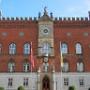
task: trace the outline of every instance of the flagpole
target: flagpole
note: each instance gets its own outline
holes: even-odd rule
[[[60,60],[61,66],[60,64],[61,72],[61,90],[62,90],[62,75],[63,63],[63,58],[62,51],[61,40],[60,42]]]
[[[31,44],[31,56],[30,54],[31,58],[31,71],[32,73],[32,69],[34,68],[34,59],[32,47],[32,41]]]

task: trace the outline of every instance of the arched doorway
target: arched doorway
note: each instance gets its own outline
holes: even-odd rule
[[[50,81],[48,77],[49,76],[45,76],[42,81],[42,90],[50,90]]]

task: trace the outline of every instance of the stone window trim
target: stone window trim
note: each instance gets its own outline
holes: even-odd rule
[[[28,62],[24,62],[23,65],[23,72],[30,72],[31,70],[30,63]]]
[[[68,86],[69,84],[69,78],[64,78],[64,86]]]
[[[82,55],[83,53],[83,48],[81,43],[80,42],[76,42],[75,45],[75,51],[76,55]]]
[[[63,56],[64,55],[69,53],[69,48],[67,43],[65,42],[61,42],[61,47],[60,54],[62,51]]]
[[[80,88],[81,87],[85,86],[84,85],[84,78],[80,78],[79,81]]]
[[[16,55],[16,50],[17,52],[16,48],[17,49],[16,43],[13,42],[9,44],[9,53],[8,51],[9,55]]]
[[[75,71],[80,72],[84,72],[85,67],[84,69],[84,62],[82,61],[78,61],[76,64],[77,70]],[[83,65],[82,67],[82,71],[80,67],[81,66],[77,66],[82,64]]]
[[[25,77],[23,80],[23,85],[26,87],[28,87],[29,83],[29,81],[28,77]]]
[[[25,42],[23,46],[23,54],[26,55],[30,55],[31,53],[31,47],[32,49],[31,44],[30,42]]]
[[[13,85],[13,78],[8,78],[8,87],[12,87]]]

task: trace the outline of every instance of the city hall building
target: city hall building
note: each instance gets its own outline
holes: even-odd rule
[[[4,87],[5,90],[17,90],[18,86],[22,86],[27,90],[69,90],[71,86],[72,87],[73,87],[77,90],[90,90],[90,11],[88,17],[75,17],[77,18],[72,17],[72,18],[68,17],[62,18],[63,17],[57,18],[55,18],[51,12],[50,16],[45,8],[43,14],[39,13],[37,18],[17,18],[19,17],[14,18],[10,18],[0,17],[0,87]]]

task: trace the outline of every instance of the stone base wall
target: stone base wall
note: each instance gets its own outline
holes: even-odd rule
[[[89,90],[90,86],[90,73],[53,73],[53,81],[54,83],[53,87],[54,89],[52,90],[69,90],[67,89],[71,86],[74,86],[76,90]],[[5,88],[5,90],[18,90],[16,89],[20,86],[23,86],[24,78],[28,78],[28,86],[26,87],[27,86],[23,87],[26,89],[24,90],[38,90],[38,73],[0,73],[0,86]],[[8,86],[8,79],[10,78],[14,79],[13,80],[12,86],[10,86],[12,87]],[[64,85],[65,83],[65,81],[63,80],[68,79],[68,85]],[[80,85],[80,81],[81,83],[83,79],[83,85]]]

